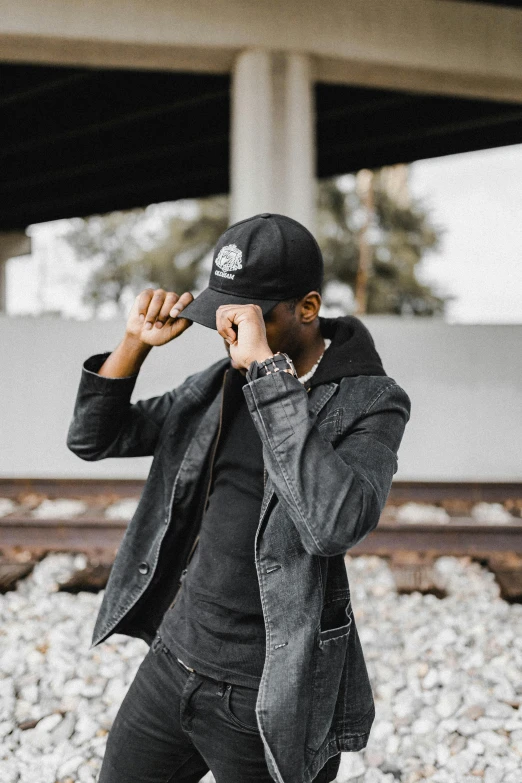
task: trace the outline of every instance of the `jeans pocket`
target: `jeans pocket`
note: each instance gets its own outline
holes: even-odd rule
[[[259,733],[257,722],[256,711],[256,705],[258,693],[258,689],[235,685],[228,684],[226,690],[224,698],[224,706],[227,716],[238,728],[251,733]]]

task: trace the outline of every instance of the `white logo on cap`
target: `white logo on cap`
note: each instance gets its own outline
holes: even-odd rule
[[[242,251],[234,244],[223,246],[214,263],[223,271],[214,270],[216,275],[233,279],[235,275],[229,273],[242,268]]]

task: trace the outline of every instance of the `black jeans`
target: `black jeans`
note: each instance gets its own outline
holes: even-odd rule
[[[257,689],[234,685],[212,679],[186,669],[168,649],[157,634],[124,698],[110,730],[98,783],[198,783],[210,769],[218,783],[274,783],[266,764],[263,745],[256,722],[255,709]],[[335,779],[340,763],[340,754],[328,760],[313,783],[329,783]]]

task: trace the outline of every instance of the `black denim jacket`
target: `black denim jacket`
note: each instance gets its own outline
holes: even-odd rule
[[[350,316],[338,319],[320,319],[322,333],[334,338],[308,388],[288,373],[274,373],[248,382],[242,389],[262,443],[267,478],[255,543],[255,558],[266,629],[266,657],[258,695],[256,713],[270,775],[280,783],[310,783],[328,758],[339,752],[365,748],[375,715],[374,699],[352,609],[344,554],[376,528],[398,466],[397,455],[412,405],[406,392],[385,373],[368,331],[357,318]],[[153,642],[163,615],[178,591],[182,573],[198,534],[200,498],[218,425],[224,372],[231,362],[227,357],[188,377],[180,386],[157,397],[130,403],[137,376],[107,378],[96,374],[110,352],[90,356],[84,363],[67,442],[68,448],[84,460],[154,455],[151,469],[138,504],[117,553],[94,628],[91,648],[118,632]]]

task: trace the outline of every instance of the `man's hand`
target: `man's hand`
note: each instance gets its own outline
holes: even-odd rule
[[[190,292],[185,292],[180,296],[174,292],[167,292],[160,288],[155,290],[147,288],[136,297],[128,318],[126,329],[126,335],[133,338],[138,342],[151,346],[159,346],[167,343],[176,338],[192,324],[192,320],[177,315],[195,298]]]
[[[265,325],[261,308],[256,304],[236,305],[221,305],[216,311],[216,324],[218,333],[230,343],[230,356],[238,368],[248,369],[249,365],[255,360],[260,362],[273,355],[267,341]]]

